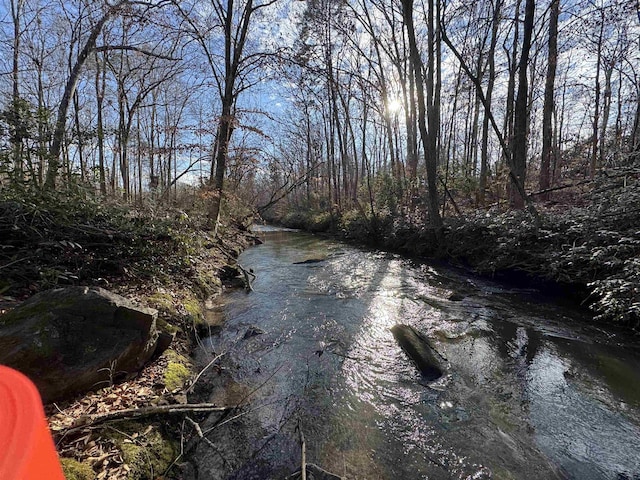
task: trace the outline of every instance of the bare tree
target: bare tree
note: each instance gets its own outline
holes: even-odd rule
[[[110,19],[119,14],[128,6],[142,9],[136,14],[143,18],[148,14],[150,9],[162,7],[166,2],[159,2],[153,3],[144,1],[128,0],[120,0],[113,4],[105,2],[104,9],[100,17],[92,26],[88,36],[79,52],[66,83],[59,105],[51,146],[49,150],[49,167],[46,178],[45,187],[50,189],[55,188],[56,180],[60,166],[60,156],[64,140],[68,110],[78,84],[82,70],[91,53],[96,49],[96,42],[105,25]],[[124,49],[133,48],[122,45],[114,48],[120,48]],[[106,45],[103,49],[109,49]]]
[[[437,149],[437,136],[439,120],[437,107],[434,102],[435,44],[435,20],[439,23],[439,19],[434,19],[435,13],[434,0],[429,0],[428,5],[428,65],[426,86],[423,80],[423,70],[424,66],[417,46],[413,15],[413,0],[402,0],[403,13],[409,44],[410,56],[415,80],[418,111],[418,123],[425,155],[427,174],[428,197],[427,201],[431,225],[434,229],[437,239],[441,240],[443,226],[439,211],[439,201],[436,183]],[[428,94],[425,100],[425,90]]]
[[[547,190],[551,185],[551,171],[552,157],[555,151],[553,143],[554,136],[552,126],[553,113],[555,106],[554,96],[555,88],[555,80],[558,57],[557,37],[558,35],[558,20],[560,8],[560,0],[551,0],[549,12],[548,51],[548,61],[546,78],[545,82],[544,99],[542,133],[543,139],[541,164],[539,178],[539,190]],[[543,193],[541,198],[545,200],[549,198],[549,193]]]

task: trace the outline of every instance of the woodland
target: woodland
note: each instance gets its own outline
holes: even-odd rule
[[[2,3],[2,91],[0,176],[3,235],[24,234],[23,245],[43,234],[33,220],[56,210],[74,224],[73,215],[100,215],[101,209],[118,207],[141,224],[172,212],[202,221],[213,233],[232,216],[244,224],[253,216],[313,230],[325,230],[408,253],[445,257],[487,273],[514,271],[575,289],[602,319],[638,327],[638,174],[640,139],[640,14],[635,1],[486,0],[481,2],[290,1],[118,1],[114,2],[10,0]],[[14,242],[2,242],[3,293],[20,289],[11,275],[31,265],[38,286],[74,280],[75,273],[51,260],[44,269],[27,259]],[[55,240],[83,247],[67,229]]]
[[[305,0],[1,0],[0,13],[0,307],[57,285],[89,284],[143,291],[140,295],[169,318],[181,318],[187,331],[197,303],[212,293],[213,279],[202,279],[203,264],[219,277],[233,277],[233,260],[250,239],[247,226],[261,220],[336,236],[413,256],[437,258],[499,278],[549,287],[592,309],[596,320],[627,328],[632,336],[640,327],[640,15],[636,0]],[[156,292],[162,288],[191,292],[168,300]]]

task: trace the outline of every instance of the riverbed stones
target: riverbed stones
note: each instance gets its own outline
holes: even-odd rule
[[[67,287],[54,289],[38,293],[13,310],[0,317],[0,362],[23,372],[35,382],[45,403],[66,399],[76,394],[100,388],[140,370],[156,351],[159,335],[156,326],[157,311],[137,306],[127,299],[101,288],[87,287]]]
[[[439,354],[430,343],[427,337],[409,325],[398,324],[391,328],[391,332],[399,345],[416,366],[426,381],[435,381],[443,375],[444,369],[439,359]]]

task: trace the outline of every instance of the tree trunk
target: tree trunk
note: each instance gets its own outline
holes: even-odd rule
[[[526,0],[525,7],[525,17],[523,27],[523,39],[522,50],[518,68],[518,87],[514,110],[514,130],[512,147],[512,162],[514,170],[511,180],[519,185],[513,185],[510,194],[510,205],[515,208],[523,208],[526,200],[521,194],[524,190],[527,164],[527,134],[529,119],[527,100],[529,95],[528,84],[528,63],[534,24],[535,0]]]
[[[488,75],[486,97],[487,106],[491,109],[492,96],[495,80],[495,50],[497,45],[498,33],[498,29],[500,24],[502,0],[496,0],[493,11],[491,39],[488,54]],[[480,172],[478,191],[478,204],[482,207],[485,203],[485,195],[487,186],[488,168],[488,148],[489,126],[489,118],[485,110],[483,117],[482,132],[481,159]]]
[[[95,87],[96,91],[97,125],[98,161],[100,192],[104,198],[107,194],[105,169],[104,136],[103,107],[106,84],[106,66],[100,63],[97,53],[95,56],[96,64]]]
[[[437,111],[431,104],[427,120],[427,104],[425,100],[425,87],[422,76],[423,64],[417,47],[415,31],[413,20],[413,0],[402,0],[402,9],[410,47],[410,57],[415,79],[418,110],[418,127],[421,135],[426,162],[428,195],[427,201],[431,225],[434,229],[437,241],[441,243],[443,226],[438,207],[439,203],[436,183],[437,147],[436,131]],[[433,49],[434,45],[433,38],[433,0],[429,0],[430,19],[429,24],[430,66],[426,88],[429,96],[429,101],[433,102]],[[429,126],[433,130],[427,131],[427,121],[429,121]]]
[[[609,121],[611,103],[612,93],[611,81],[613,70],[613,64],[605,65],[604,71],[605,81],[604,90],[604,94],[599,143],[598,167],[604,166],[605,162],[606,133]]]
[[[227,0],[226,6],[219,4],[224,20],[224,60],[225,64],[224,89],[221,100],[222,110],[216,140],[216,163],[213,189],[214,193],[209,219],[213,223],[214,235],[217,235],[221,210],[226,164],[230,140],[234,129],[235,117],[234,111],[237,94],[234,90],[236,86],[241,61],[252,14],[254,13],[253,0],[248,0],[240,15],[239,26],[234,34],[233,29],[234,7],[233,0]]]
[[[548,44],[548,66],[545,84],[543,114],[543,119],[542,132],[543,136],[542,155],[539,180],[539,190],[543,191],[549,189],[551,185],[551,166],[554,162],[552,158],[555,150],[553,143],[554,134],[552,126],[553,114],[555,106],[554,98],[555,80],[558,56],[557,44],[559,8],[560,0],[552,0],[550,7],[550,18]],[[550,193],[541,194],[541,200],[548,200],[550,197]]]
[[[19,63],[21,38],[20,25],[24,0],[11,0],[10,4],[13,27],[12,69],[12,118],[10,124],[10,138],[14,168],[14,174],[19,178],[23,178],[22,139],[22,117],[24,110],[20,97],[20,86]]]
[[[600,75],[602,59],[602,47],[604,36],[604,13],[600,9],[600,27],[597,46],[596,65],[595,91],[594,110],[594,114],[592,126],[592,149],[589,170],[590,178],[594,177],[598,167],[598,158],[599,160],[598,149],[599,145],[598,136],[600,109]]]
[[[514,33],[511,52],[505,52],[509,58],[509,75],[507,88],[506,111],[504,122],[503,136],[509,146],[511,145],[513,133],[515,90],[515,83],[517,68],[517,59],[519,36],[519,30],[520,14],[521,0],[516,0],[515,11],[515,18],[513,23]]]

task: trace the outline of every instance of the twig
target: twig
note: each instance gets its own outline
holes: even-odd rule
[[[6,268],[17,263],[33,258],[33,256],[28,256],[30,257],[26,257],[19,259],[15,260],[9,263],[4,265],[0,265],[0,269]]]
[[[306,480],[306,448],[305,439],[302,428],[300,419],[298,419],[298,423],[297,428],[299,435],[301,450],[301,480]]]
[[[247,271],[241,264],[237,263],[237,267],[239,268],[242,273],[244,277],[246,286],[246,290],[253,291],[252,284],[251,285],[252,279],[248,278],[251,276],[254,280],[257,276],[250,271]]]
[[[201,428],[199,424],[189,417],[188,416],[184,418],[187,422],[191,423],[195,430],[198,437],[203,438],[204,436]]]
[[[190,422],[193,426],[196,432],[196,435],[203,441],[216,453],[217,453],[225,464],[228,465],[228,462],[212,441],[207,438],[203,433],[199,423],[193,421],[190,417],[186,417],[186,420]]]
[[[586,184],[592,183],[594,181],[590,179],[579,181],[575,183],[570,184],[566,184],[548,188],[534,192],[530,193],[530,196],[542,195],[543,194],[564,189],[580,186]]]
[[[223,352],[212,359],[198,374],[195,378],[190,386],[186,391],[186,393],[192,393],[195,386],[195,385],[200,378],[205,372],[207,370],[218,360],[227,353]]]
[[[185,421],[183,420],[181,427],[180,449],[180,453],[177,456],[172,462],[165,470],[163,473],[162,478],[166,477],[170,471],[183,456],[184,454],[184,425]],[[190,420],[188,416],[187,419],[189,419]]]

